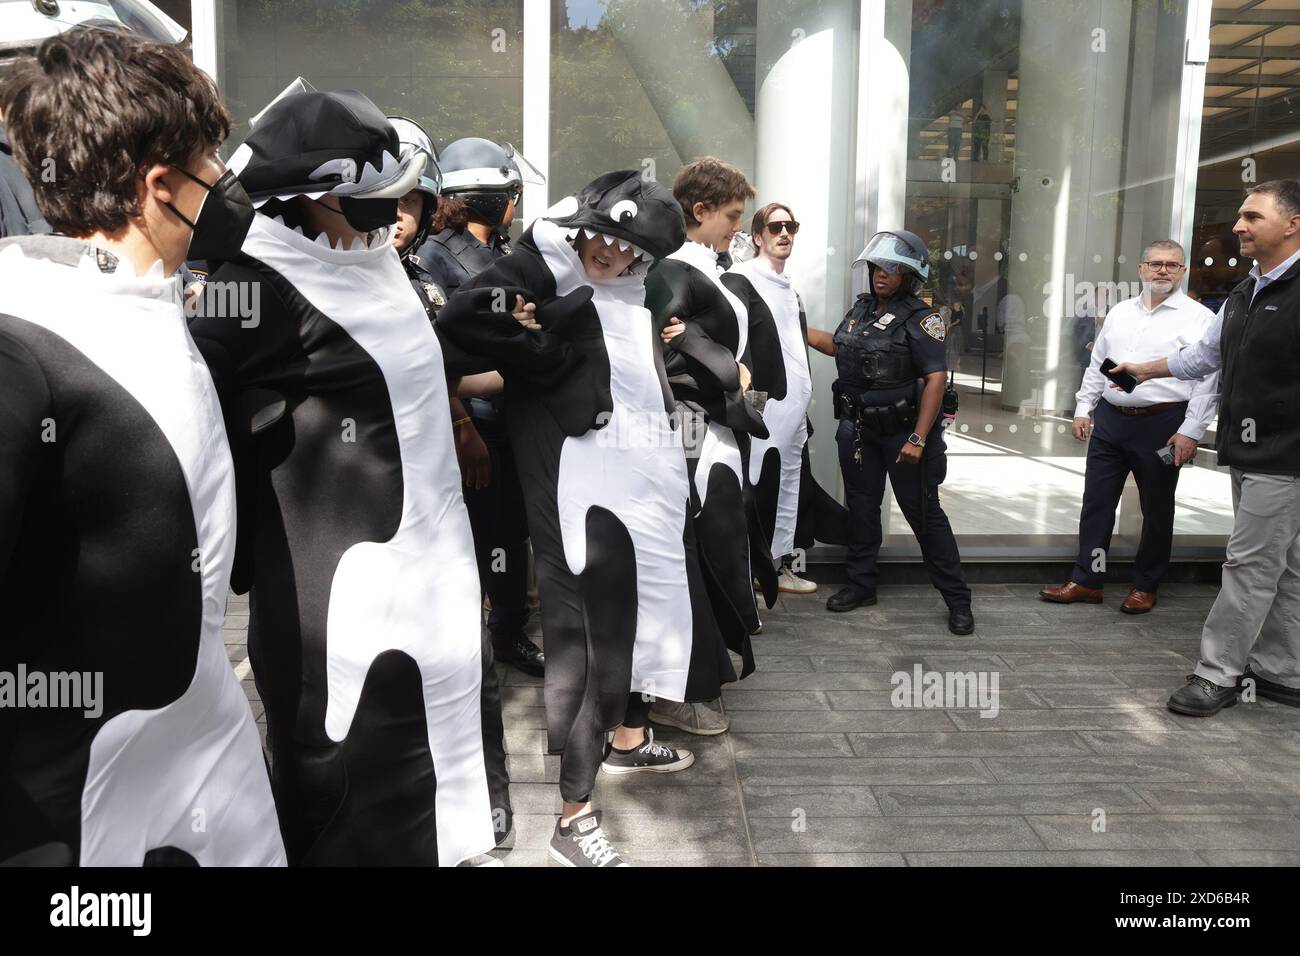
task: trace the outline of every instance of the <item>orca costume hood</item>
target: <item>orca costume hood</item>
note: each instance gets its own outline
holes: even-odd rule
[[[603,235],[607,244],[615,240],[624,251],[632,245],[647,270],[650,264],[647,259],[662,259],[682,245],[686,236],[685,226],[679,205],[669,190],[653,180],[646,180],[638,170],[624,170],[604,174],[575,194],[560,201],[545,213],[544,218],[569,231],[571,239],[581,228],[588,236]]]
[[[281,96],[258,117],[251,133],[235,152],[229,162],[256,207],[272,199],[286,199],[301,195],[313,199],[329,194],[352,200],[381,199],[394,201],[419,184],[431,157],[424,151],[410,146],[403,148],[396,128],[373,102],[355,89],[325,93],[309,90]]]

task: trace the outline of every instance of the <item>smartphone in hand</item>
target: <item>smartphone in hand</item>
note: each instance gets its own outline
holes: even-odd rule
[[[1118,363],[1107,357],[1100,367],[1100,372],[1108,379],[1127,393],[1132,393],[1139,384],[1135,376],[1129,373],[1114,374],[1113,370]]]

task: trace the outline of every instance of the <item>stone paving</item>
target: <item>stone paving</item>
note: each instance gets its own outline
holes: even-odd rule
[[[1300,711],[1268,701],[1241,704],[1205,721],[1168,713],[1164,701],[1195,665],[1201,624],[1217,592],[1213,586],[1166,584],[1155,612],[1132,618],[1117,611],[1125,588],[1113,588],[1104,605],[1053,606],[1037,601],[1038,584],[976,585],[977,632],[965,638],[947,633],[943,605],[929,586],[880,587],[880,605],[839,616],[824,611],[824,595],[782,596],[755,642],[758,672],[724,691],[722,706],[733,721],[730,733],[705,739],[663,728],[660,738],[696,751],[696,765],[679,774],[600,777],[595,795],[608,836],[633,865],[1265,865],[1300,865]],[[543,865],[558,803],[558,758],[545,756],[542,681],[502,669],[516,830],[507,865]],[[998,679],[997,716],[983,717],[975,706],[894,707],[890,676],[919,665],[923,671],[973,672]],[[246,661],[247,599],[231,597],[226,634],[228,650],[264,732],[263,717]]]

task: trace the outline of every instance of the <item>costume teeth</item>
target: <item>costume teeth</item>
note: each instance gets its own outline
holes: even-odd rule
[[[359,236],[354,238],[349,251],[364,251],[367,247],[366,241],[365,237]]]
[[[600,234],[602,238],[607,246],[612,246],[616,243],[615,237],[604,234]]]
[[[630,248],[631,244],[625,240],[619,239],[617,241],[619,247],[621,251],[626,252]]]
[[[331,249],[331,247],[328,235],[324,232],[320,232],[314,238],[313,242],[327,250]]]
[[[277,215],[272,217],[272,221],[283,227],[288,227],[284,219],[283,215]]]
[[[586,238],[590,240],[595,239],[598,234],[592,230],[584,227],[581,231],[585,234]]]
[[[301,225],[296,225],[292,230],[300,236],[305,238],[305,234]]]

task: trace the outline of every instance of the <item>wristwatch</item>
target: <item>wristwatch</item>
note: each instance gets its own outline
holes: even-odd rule
[[[925,440],[915,432],[914,432],[908,436],[907,441],[911,444],[924,449],[925,444]]]

